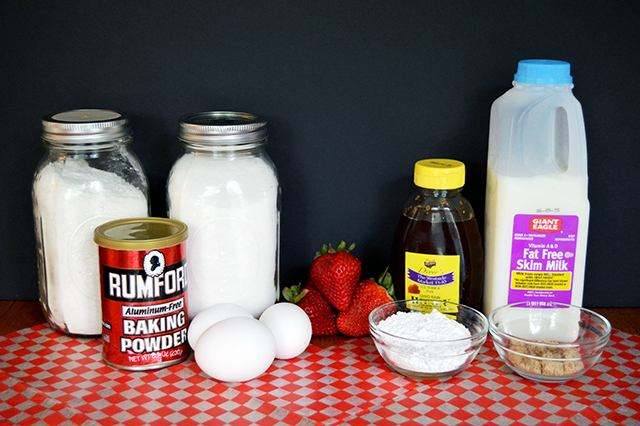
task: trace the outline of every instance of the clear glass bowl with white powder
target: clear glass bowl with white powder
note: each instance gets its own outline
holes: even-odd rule
[[[221,111],[192,114],[181,118],[179,136],[182,152],[172,167],[167,184],[167,200],[170,218],[179,220],[188,225],[190,234],[187,243],[189,284],[188,289],[188,311],[191,318],[207,307],[219,303],[234,303],[243,307],[257,317],[277,300],[279,292],[279,243],[280,187],[275,165],[266,152],[267,136],[267,122],[258,116],[247,113]]]
[[[129,119],[118,112],[107,110],[73,110],[44,117],[42,136],[46,152],[35,171],[32,190],[39,274],[40,301],[47,321],[55,329],[66,334],[82,336],[96,336],[102,333],[101,297],[98,248],[92,239],[95,227],[112,220],[131,217],[149,216],[148,181],[141,163],[130,148],[132,141]]]
[[[488,321],[482,313],[468,306],[440,300],[401,300],[382,305],[371,312],[369,319],[371,335],[380,355],[392,369],[414,380],[441,380],[446,379],[466,369],[475,358],[486,339],[488,330]]]

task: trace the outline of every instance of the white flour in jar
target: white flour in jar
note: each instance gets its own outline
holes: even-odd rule
[[[59,326],[64,327],[68,333],[84,335],[100,335],[102,331],[101,298],[98,253],[98,249],[93,240],[94,227],[115,219],[148,216],[148,203],[144,193],[115,174],[90,167],[84,159],[68,159],[63,162],[54,162],[44,167],[34,185],[34,195],[37,200],[36,211],[36,231],[41,235],[42,247],[39,248],[46,264],[46,303],[51,321]]]
[[[279,213],[277,204],[279,185],[276,176],[270,166],[261,159],[253,156],[237,156],[231,161],[226,160],[216,161],[209,156],[195,155],[183,155],[173,166],[169,180],[168,189],[170,217],[184,222],[189,228],[189,237],[187,241],[188,299],[188,317],[192,318],[202,310],[216,303],[234,303],[240,305],[257,317],[277,300],[277,256]]]
[[[450,318],[435,309],[432,313],[424,314],[417,312],[398,312],[385,319],[378,324],[379,329],[395,336],[407,339],[416,339],[413,341],[403,340],[384,337],[385,343],[389,346],[386,354],[392,363],[403,369],[417,372],[430,373],[442,373],[455,370],[465,363],[468,356],[466,352],[470,347],[469,341],[457,341],[434,344],[428,342],[440,342],[466,338],[470,337],[470,332],[465,326]]]

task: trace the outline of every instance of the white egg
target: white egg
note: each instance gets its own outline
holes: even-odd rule
[[[267,371],[275,359],[276,347],[275,337],[267,326],[254,318],[240,317],[233,317],[218,322],[211,326],[200,336],[195,349],[195,361],[204,373],[217,380],[224,382],[242,382],[254,379]]]
[[[188,340],[192,349],[195,350],[198,341],[201,336],[209,327],[222,320],[235,317],[242,317],[253,318],[252,314],[246,309],[238,305],[231,303],[220,303],[208,307],[197,314],[190,323],[188,330]]]
[[[308,346],[312,336],[312,326],[309,318],[302,308],[292,303],[285,302],[275,304],[266,309],[260,317],[260,321],[269,327],[275,337],[276,343],[276,358],[281,359],[289,359],[299,356]]]

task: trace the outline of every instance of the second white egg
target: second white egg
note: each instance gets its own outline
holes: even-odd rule
[[[267,326],[254,318],[240,317],[234,317],[217,322],[206,330],[197,341],[195,352],[195,360],[204,373],[217,380],[224,382],[242,382],[254,379],[267,371],[275,359],[276,343],[274,335]]]
[[[309,345],[312,335],[312,326],[309,318],[303,309],[292,303],[284,302],[275,304],[266,309],[260,317],[260,321],[269,327],[276,339],[276,358],[281,359],[289,359],[299,356]]]
[[[242,317],[253,318],[250,312],[246,309],[236,304],[230,303],[218,303],[220,304],[215,304],[201,311],[194,317],[189,326],[188,333],[188,340],[192,349],[195,350],[197,343],[202,334],[210,327],[216,323],[225,319],[236,317]]]

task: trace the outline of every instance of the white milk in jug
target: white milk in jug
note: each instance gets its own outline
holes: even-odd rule
[[[491,111],[485,221],[485,277],[484,310],[486,314],[502,305],[526,301],[528,306],[544,306],[551,302],[582,305],[589,214],[586,140],[581,106],[572,93],[572,81],[568,63],[559,61],[529,60],[520,62],[514,80],[514,87],[494,102]]]

